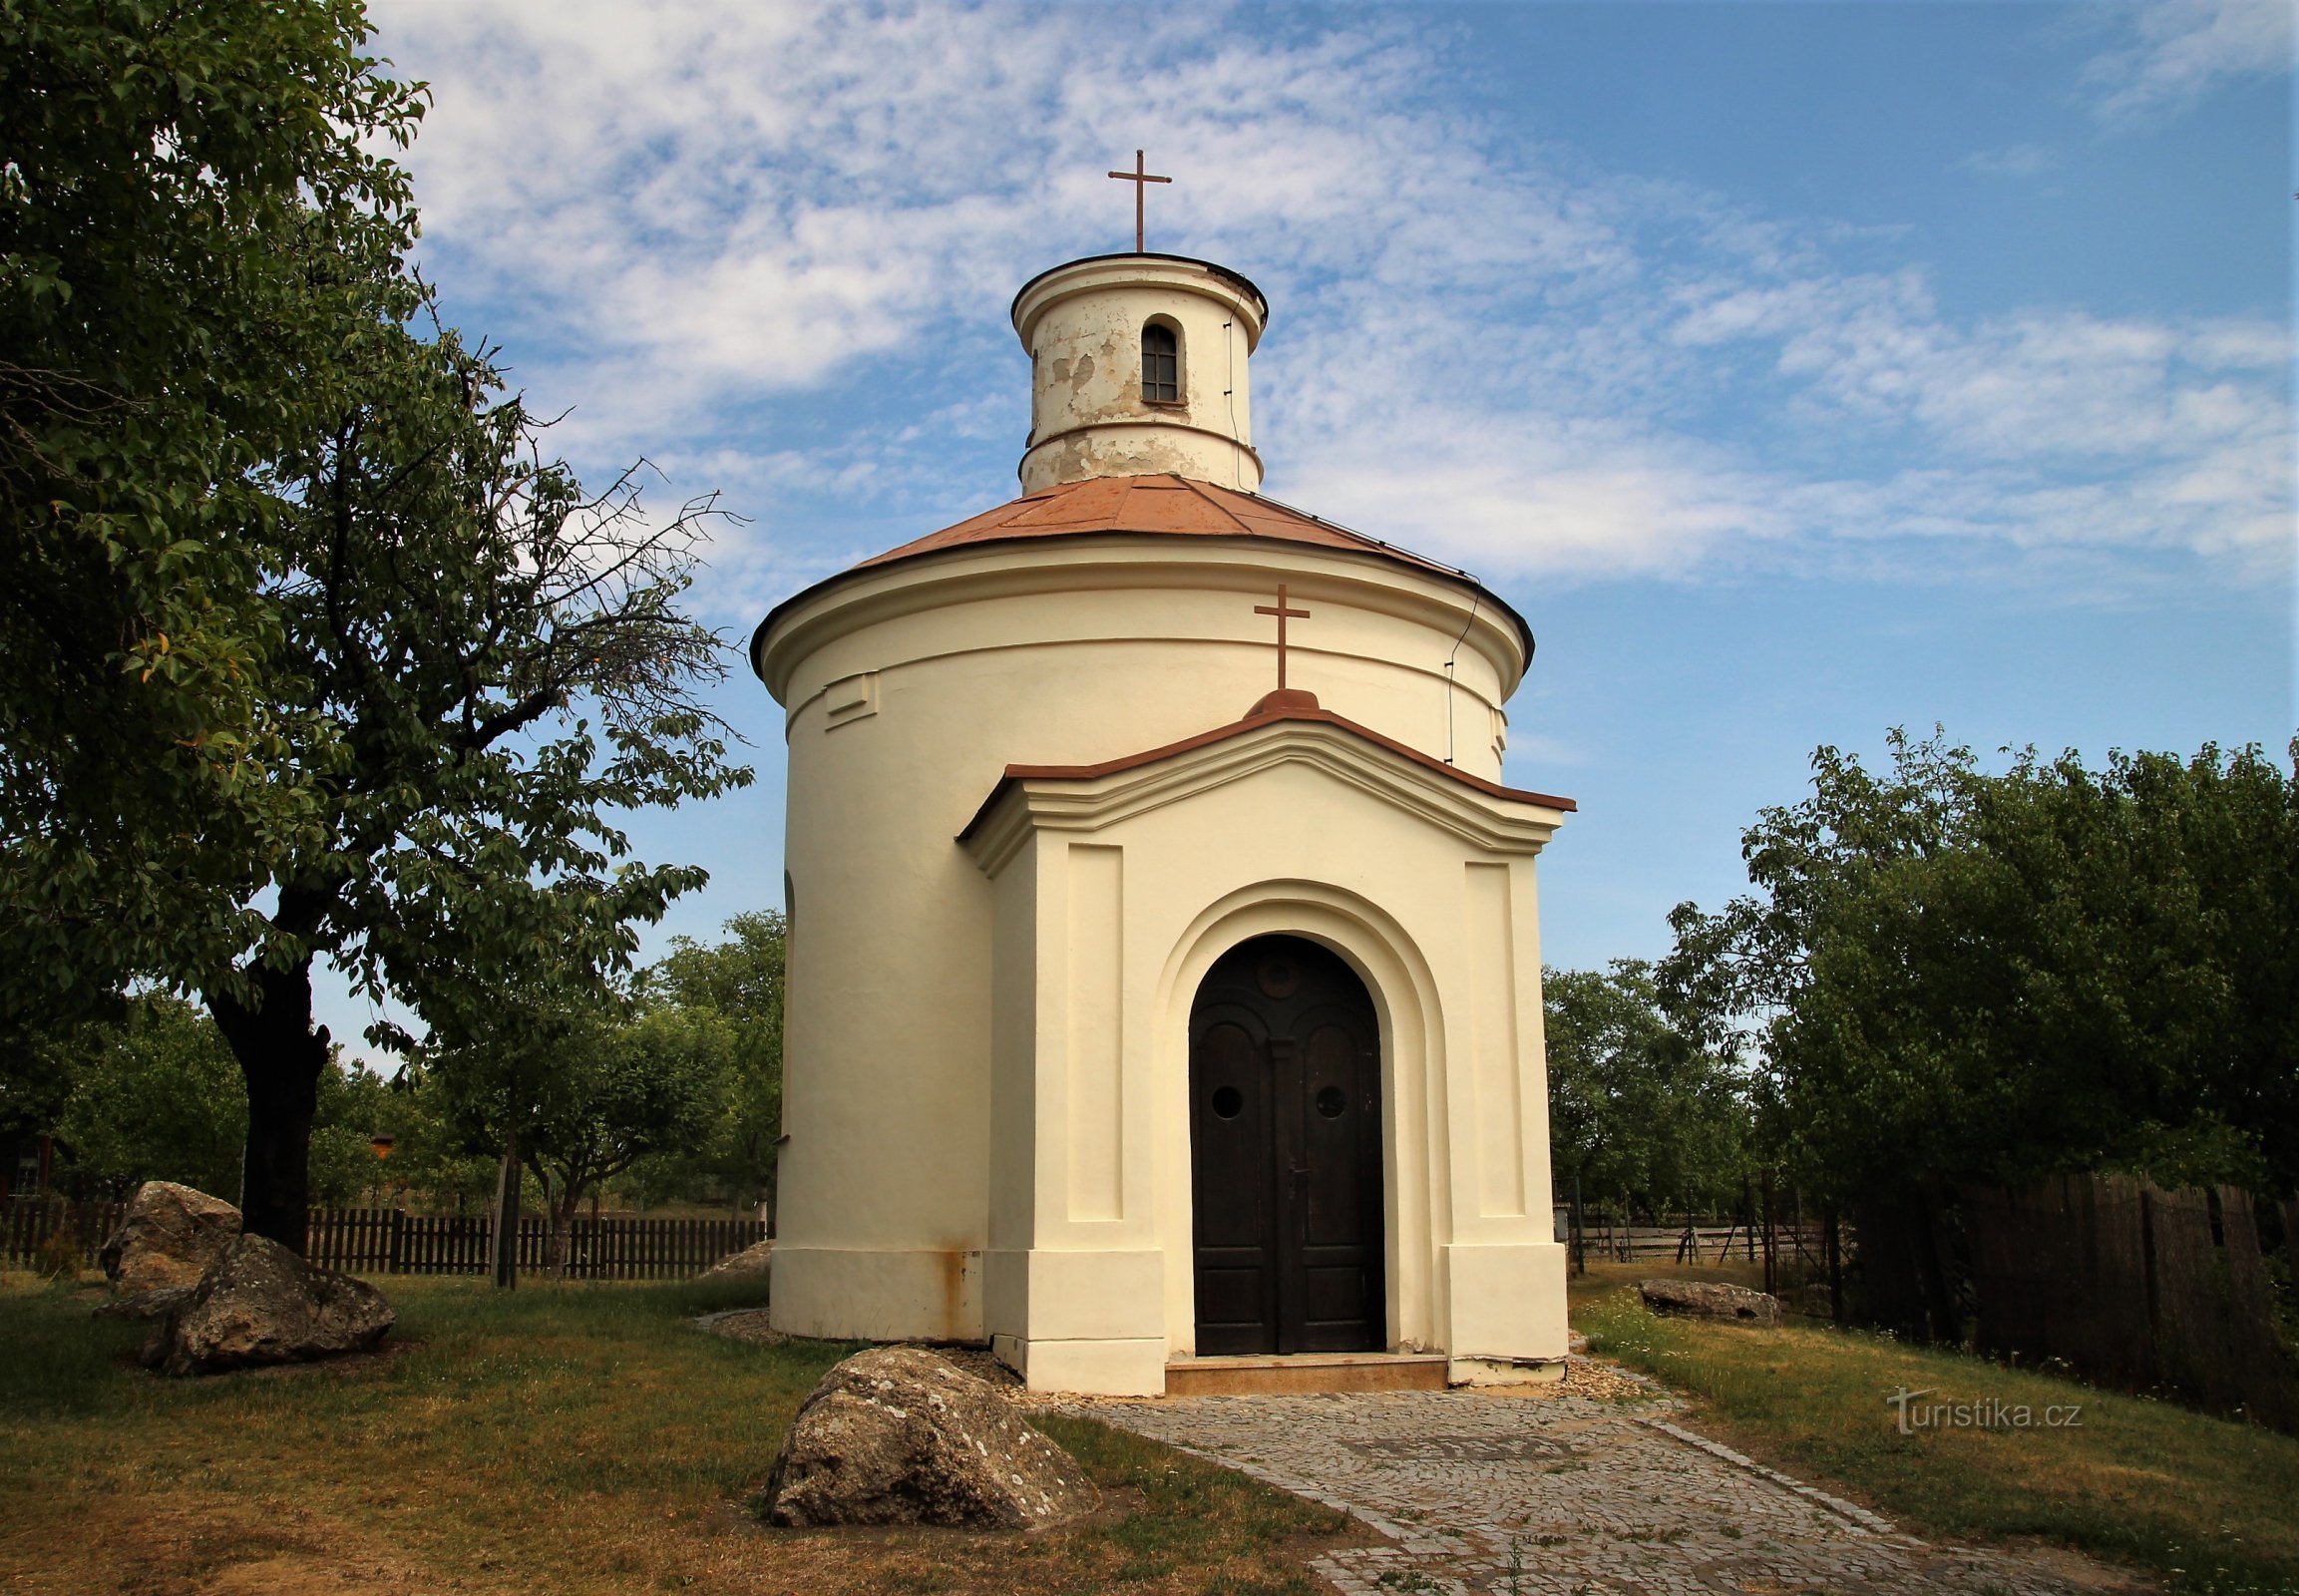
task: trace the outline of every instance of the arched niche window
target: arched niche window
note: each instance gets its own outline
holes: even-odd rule
[[[1142,333],[1142,400],[1152,403],[1179,403],[1181,399],[1179,376],[1180,343],[1178,331],[1171,323],[1152,321],[1144,325]]]

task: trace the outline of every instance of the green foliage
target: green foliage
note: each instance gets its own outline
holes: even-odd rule
[[[733,1024],[707,1008],[634,1010],[622,996],[580,965],[544,961],[524,984],[494,990],[494,1002],[458,1015],[454,1030],[436,1029],[420,1052],[424,1065],[420,1092],[469,1149],[509,1149],[550,1192],[555,1229],[563,1233],[584,1195],[649,1156],[689,1154],[707,1138],[725,1095],[736,1043]]]
[[[691,1157],[677,1160],[661,1172],[668,1175],[700,1176],[733,1189],[749,1201],[771,1201],[782,1115],[782,1048],[788,928],[780,911],[761,911],[736,916],[725,923],[726,940],[706,946],[683,937],[674,940],[671,953],[638,977],[638,1000],[651,1010],[708,1016],[724,1026],[729,1034],[729,1064],[709,1135]]]
[[[405,174],[383,155],[411,138],[421,98],[361,53],[368,22],[356,0],[167,6],[136,0],[0,1],[0,643],[12,662],[0,715],[0,1051],[21,1054],[141,976],[202,995],[247,1082],[246,1220],[257,1233],[299,1237],[329,1038],[310,1023],[310,960],[322,956],[450,1033],[489,976],[546,950],[601,974],[627,966],[638,922],[702,880],[699,870],[631,862],[615,816],[744,783],[693,687],[724,671],[722,642],[677,609],[709,507],[700,503],[650,528],[629,474],[592,497],[557,462],[487,356],[444,327],[402,258],[416,225]]]
[[[1893,734],[1891,771],[1873,774],[1831,748],[1815,753],[1813,794],[1797,805],[1766,810],[1744,836],[1753,895],[1711,915],[1681,905],[1664,982],[1677,1002],[1762,1054],[1773,1139],[1809,1188],[1839,1197],[1968,1181],[2018,1182],[2059,1172],[2126,1169],[2172,1182],[2231,1181],[2279,1194],[2299,1189],[2299,768],[2288,773],[2257,751],[2111,755],[2105,772],[2087,771],[2073,753],[2047,763],[2027,751],[2002,776],[1981,772],[1969,750]]]
[[[97,1027],[55,1128],[76,1170],[119,1192],[153,1179],[175,1181],[231,1201],[237,1197],[247,1115],[238,1067],[212,1022],[192,1005],[170,996],[151,996],[131,1004],[123,1024]]]
[[[239,1193],[247,1114],[241,1070],[210,1018],[189,1002],[165,994],[147,994],[126,1004],[122,1018],[77,1026],[66,1094],[53,1124],[71,1174],[120,1194],[147,1180],[173,1180],[232,1201]],[[319,1080],[312,1146],[312,1201],[325,1207],[359,1203],[380,1177],[371,1139],[389,1121],[392,1094],[380,1076],[331,1056]]]
[[[421,1069],[405,1069],[383,1084],[373,1099],[374,1131],[394,1138],[388,1157],[381,1160],[373,1178],[393,1201],[415,1194],[421,1204],[457,1211],[483,1206],[492,1200],[498,1179],[500,1148],[477,1143],[468,1128],[455,1120],[446,1093],[430,1085]]]
[[[384,77],[361,51],[368,23],[355,0],[279,6],[236,0],[182,6],[143,0],[0,0],[0,651],[11,661],[0,703],[0,1022],[11,1031],[102,1005],[128,975],[211,964],[241,934],[249,860],[299,835],[308,817],[302,778],[324,736],[279,689],[292,673],[271,589],[288,567],[276,533],[294,494],[274,466],[341,404],[335,356],[355,330],[407,314],[419,296],[397,262],[415,227],[404,174],[381,153],[406,143],[421,109],[418,90]]]
[[[641,922],[705,878],[697,868],[630,861],[618,814],[746,785],[695,689],[724,673],[724,643],[677,610],[710,509],[696,503],[658,527],[645,524],[632,475],[593,498],[541,450],[541,432],[486,359],[444,328],[421,340],[405,328],[378,327],[351,361],[357,388],[329,432],[286,462],[299,488],[288,526],[297,559],[276,597],[301,682],[298,721],[332,729],[308,750],[313,814],[301,839],[266,856],[252,881],[272,894],[267,914],[243,899],[254,925],[233,966],[200,973],[202,990],[253,1083],[276,1084],[274,1114],[250,1116],[250,1189],[281,1194],[249,1207],[250,1229],[293,1214],[302,1084],[324,1041],[309,1030],[309,960],[322,953],[366,992],[400,998],[458,1059],[522,1002],[503,997],[550,963],[595,985],[628,961]],[[413,1038],[379,1025],[370,1037],[408,1047]]]
[[[737,915],[716,945],[677,938],[666,958],[635,976],[627,993],[589,968],[542,957],[469,988],[470,1007],[454,1008],[417,1050],[419,1065],[382,1096],[375,1123],[395,1135],[390,1176],[435,1201],[491,1197],[500,1150],[511,1143],[560,1218],[569,1217],[587,1194],[612,1181],[657,1196],[731,1187],[747,1202],[770,1191],[780,1112],[780,1047],[785,936],[780,913]]]
[[[550,1174],[559,1217],[569,1217],[586,1192],[651,1155],[686,1152],[705,1141],[724,1097],[736,1043],[732,1025],[707,1010],[664,1010],[638,1014],[621,1023],[582,1026],[560,1056],[541,1101],[532,1132],[521,1141],[531,1167]]]
[[[313,749],[315,814],[302,840],[265,863],[278,903],[243,952],[242,975],[325,951],[376,997],[391,990],[436,1024],[477,997],[470,974],[549,953],[606,969],[625,963],[636,942],[628,927],[703,880],[698,869],[631,863],[615,813],[745,785],[693,689],[724,674],[722,641],[677,612],[709,509],[698,503],[657,529],[644,525],[632,476],[591,499],[563,465],[541,459],[541,432],[486,359],[445,328],[426,341],[399,327],[374,328],[356,362],[357,393],[325,434],[287,460],[300,503],[289,521],[296,569],[276,593],[308,722],[344,729],[341,739]]]
[[[1710,1208],[1737,1203],[1749,1164],[1749,1114],[1741,1080],[1726,1058],[1702,1046],[1665,1012],[1651,965],[1624,959],[1603,972],[1544,972],[1544,997],[1554,1169],[1559,1182],[1576,1183],[1588,1200],[1626,1195],[1635,1206],[1654,1213],[1686,1204]]]
[[[360,1206],[384,1183],[387,1172],[374,1150],[374,1137],[390,1127],[392,1093],[386,1080],[357,1061],[346,1066],[337,1047],[320,1077],[310,1151],[310,1200],[314,1206]]]

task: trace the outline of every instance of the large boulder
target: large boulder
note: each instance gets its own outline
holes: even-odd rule
[[[771,1238],[762,1240],[746,1248],[721,1258],[701,1273],[703,1278],[752,1277],[767,1278],[770,1274],[774,1242]]]
[[[195,1291],[196,1286],[176,1286],[112,1296],[98,1303],[94,1311],[96,1317],[141,1322],[164,1320],[190,1300]]]
[[[834,1367],[810,1394],[793,1420],[757,1508],[770,1522],[785,1526],[920,1524],[1038,1528],[1090,1510],[1099,1491],[1067,1453],[1022,1421],[991,1386],[922,1348],[882,1348],[859,1354]]]
[[[373,1349],[391,1329],[396,1314],[380,1291],[353,1277],[313,1266],[267,1238],[247,1234],[235,1239],[204,1275],[192,1295],[161,1324],[145,1348],[144,1360],[169,1375],[192,1375],[315,1360]]]
[[[105,1273],[119,1293],[134,1294],[195,1286],[212,1262],[241,1232],[242,1216],[233,1205],[190,1187],[172,1182],[152,1181],[139,1187],[122,1221],[98,1255]]]
[[[1638,1290],[1646,1307],[1657,1314],[1713,1319],[1748,1325],[1777,1326],[1780,1316],[1778,1301],[1769,1294],[1729,1284],[1654,1279],[1640,1282]]]

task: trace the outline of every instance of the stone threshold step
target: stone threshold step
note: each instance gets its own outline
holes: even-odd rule
[[[1166,1395],[1173,1396],[1411,1391],[1442,1391],[1447,1387],[1447,1358],[1441,1354],[1355,1354],[1220,1356],[1174,1360],[1166,1365]]]

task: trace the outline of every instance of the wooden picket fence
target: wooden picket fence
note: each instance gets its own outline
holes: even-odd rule
[[[307,1256],[315,1263],[358,1274],[474,1274],[491,1270],[493,1216],[415,1215],[392,1209],[313,1210],[307,1232]],[[766,1237],[765,1224],[757,1219],[604,1216],[573,1220],[568,1241],[568,1273],[571,1278],[605,1280],[675,1279],[688,1277]],[[521,1272],[541,1272],[550,1266],[550,1227],[543,1216],[524,1215],[518,1226],[518,1261]]]
[[[98,1249],[117,1227],[126,1210],[126,1203],[67,1203],[59,1200],[15,1197],[0,1208],[0,1263],[17,1268],[31,1267],[45,1244],[60,1232],[72,1237],[83,1265],[94,1263]]]
[[[1759,1262],[1764,1248],[1764,1227],[1735,1224],[1655,1226],[1617,1224],[1599,1215],[1585,1217],[1581,1234],[1585,1257],[1592,1262],[1666,1261],[1672,1264],[1719,1264],[1732,1261]],[[1778,1255],[1816,1261],[1821,1257],[1822,1227],[1816,1223],[1797,1225],[1777,1222],[1770,1227]]]
[[[305,1254],[313,1263],[355,1274],[487,1274],[492,1268],[493,1216],[420,1215],[387,1208],[310,1210]],[[568,1276],[586,1280],[664,1280],[690,1277],[720,1259],[766,1238],[766,1226],[754,1218],[577,1217],[570,1226]],[[53,1199],[15,1198],[0,1209],[0,1264],[29,1268],[48,1239],[61,1231],[77,1240],[83,1265],[93,1265],[99,1248],[126,1212],[124,1203],[69,1203]],[[543,1273],[550,1265],[550,1230],[545,1217],[527,1214],[518,1225],[518,1255],[521,1272]]]

